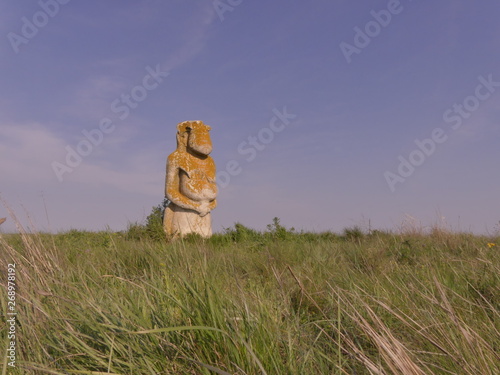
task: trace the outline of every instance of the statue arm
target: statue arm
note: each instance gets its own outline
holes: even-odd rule
[[[216,168],[215,163],[212,157],[209,157],[209,168],[210,172],[209,175],[211,179],[213,179],[214,184],[215,184],[216,178]],[[209,202],[209,211],[211,211],[216,208],[217,204],[217,203],[216,199],[213,199],[213,200]],[[215,188],[217,189],[217,185],[214,186],[216,186]]]
[[[167,164],[165,194],[168,200],[169,200],[176,205],[185,209],[189,209],[197,211],[199,210],[199,204],[196,202],[188,198],[180,193],[180,184],[179,171],[180,169],[176,162],[174,158],[169,157],[167,160]]]

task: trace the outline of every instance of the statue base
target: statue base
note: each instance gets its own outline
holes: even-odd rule
[[[190,233],[195,233],[205,238],[209,238],[212,234],[211,217],[210,213],[202,217],[201,217],[199,213],[193,210],[182,208],[172,203],[165,208],[163,224],[165,231],[169,237],[173,238],[182,237]]]

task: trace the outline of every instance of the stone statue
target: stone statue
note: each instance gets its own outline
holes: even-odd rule
[[[210,213],[216,206],[217,187],[215,181],[216,170],[214,161],[209,155],[212,150],[212,144],[209,132],[212,129],[201,121],[185,121],[177,125],[177,149],[167,157],[165,196],[170,202],[165,209],[163,223],[165,232],[172,238],[183,236],[189,233],[196,233],[204,237],[210,237],[212,233]]]

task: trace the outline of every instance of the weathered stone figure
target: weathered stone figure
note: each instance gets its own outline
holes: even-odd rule
[[[214,161],[209,155],[212,150],[212,144],[209,132],[212,129],[201,121],[185,121],[177,125],[177,149],[167,157],[165,196],[171,202],[165,209],[163,226],[167,235],[173,238],[191,233],[197,233],[204,237],[210,237],[212,233],[210,211],[216,207],[217,187],[215,181],[216,170]]]

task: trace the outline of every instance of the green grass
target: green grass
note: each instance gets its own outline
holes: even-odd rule
[[[496,375],[500,373],[500,273],[500,238],[442,231],[394,233],[377,231],[367,234],[358,228],[347,229],[342,233],[304,233],[284,228],[276,218],[264,233],[237,224],[207,241],[194,236],[170,244],[161,237],[157,223],[151,217],[147,225],[135,224],[122,233],[71,231],[55,235],[40,233],[3,234],[0,239],[0,282],[6,286],[7,263],[17,263],[17,369],[7,369],[4,356],[0,366],[10,374],[403,374],[445,374]],[[0,288],[0,307],[3,315],[7,307],[6,287]],[[0,347],[7,343],[5,319],[1,319]]]

